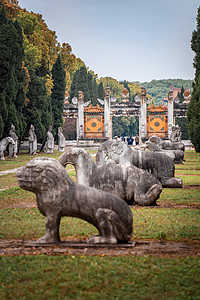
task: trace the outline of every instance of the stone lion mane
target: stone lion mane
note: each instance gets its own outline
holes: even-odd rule
[[[34,158],[25,167],[21,167],[17,170],[16,175],[18,179],[19,186],[24,189],[34,192],[36,195],[37,204],[40,211],[46,218],[46,234],[37,241],[40,243],[54,243],[60,241],[59,232],[59,226],[61,217],[65,216],[78,217],[94,225],[99,230],[99,235],[90,238],[87,242],[94,243],[109,243],[126,242],[132,237],[132,214],[130,209],[126,203],[121,199],[108,193],[89,187],[84,186],[76,183],[71,180],[63,166],[53,158]]]

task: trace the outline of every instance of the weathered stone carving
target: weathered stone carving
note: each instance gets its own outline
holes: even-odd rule
[[[37,137],[34,130],[34,126],[32,125],[30,126],[29,135],[29,147],[30,155],[36,155],[37,153],[36,154],[37,148]]]
[[[168,150],[162,149],[158,143],[159,140],[158,140],[156,136],[152,136],[146,143],[147,148],[151,151],[156,152],[162,152],[170,157],[176,163],[183,163],[184,157],[184,152],[181,150]]]
[[[96,161],[97,165],[103,164],[106,160],[110,159],[114,160],[118,164],[129,163],[147,171],[156,177],[161,183],[165,187],[182,187],[182,179],[174,177],[174,173],[175,169],[174,164],[171,158],[166,155],[162,153],[147,151],[134,151],[126,144],[123,141],[109,140],[102,143],[99,147],[96,157]]]
[[[17,145],[18,137],[15,132],[15,127],[12,123],[11,128],[9,132],[9,136],[14,140],[14,144],[10,143],[9,146],[9,157],[12,158],[12,157],[17,158]]]
[[[180,129],[179,125],[175,125],[177,126],[172,126],[172,131],[170,137],[171,142],[181,142],[182,133]]]
[[[125,242],[129,241],[132,235],[132,226],[133,218],[132,213],[129,207],[122,199],[110,194],[91,187],[81,185],[74,182],[70,179],[64,167],[53,158],[39,158],[37,157],[30,161],[25,167],[21,167],[15,172],[18,179],[19,185],[23,189],[28,190],[36,194],[36,197],[38,208],[43,215],[46,216],[46,234],[37,241],[39,243],[55,243],[60,241],[59,232],[59,226],[61,217],[66,216],[76,217],[85,220],[95,226],[99,230],[99,235],[89,238],[88,243],[110,243]]]
[[[10,137],[7,137],[3,139],[0,141],[0,160],[5,160],[4,153],[9,143],[10,144],[15,145],[15,144],[14,140]]]
[[[47,149],[46,153],[52,154],[53,153],[54,145],[54,138],[52,132],[52,128],[50,125],[47,133],[47,140],[46,145]]]
[[[161,148],[167,150],[180,150],[185,151],[185,146],[181,141],[182,133],[180,128],[179,125],[175,125],[177,126],[172,126],[171,128],[170,141],[163,141],[161,144]]]
[[[132,165],[128,164],[119,165],[112,161],[105,162],[103,165],[97,166],[94,161],[90,154],[85,150],[81,148],[73,148],[68,150],[60,156],[59,161],[63,166],[70,164],[74,165],[76,170],[76,179],[78,183],[88,186],[94,187],[116,195],[124,200],[129,204],[135,203],[139,205],[147,206],[155,204],[162,190],[162,186],[158,180],[153,176],[147,172]]]
[[[152,137],[151,137],[154,142],[155,143],[161,147],[161,149],[166,150],[180,150],[184,152],[185,151],[185,147],[184,143],[180,142],[173,142],[169,140],[165,141],[163,141],[160,137],[154,136]]]
[[[64,136],[62,127],[59,127],[58,130],[58,151],[60,152],[64,152],[65,148],[65,141],[66,143],[65,139],[65,136]]]
[[[150,150],[150,151],[157,152],[162,152],[166,155],[170,157],[174,162],[175,160],[175,155],[172,150],[165,150],[161,149],[158,145],[153,142],[149,140],[145,143],[146,148]]]

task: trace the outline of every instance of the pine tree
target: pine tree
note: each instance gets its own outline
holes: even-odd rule
[[[54,85],[54,86],[52,90],[51,99],[53,118],[53,128],[54,132],[53,132],[56,136],[56,140],[57,138],[57,133],[58,127],[62,127],[63,125],[63,114],[64,106],[65,90],[66,86],[65,77],[65,71],[64,71],[60,55],[58,55],[58,57],[52,69],[52,77]]]
[[[196,152],[200,152],[200,6],[199,6],[197,14],[197,29],[193,31],[191,42],[191,48],[195,53],[194,62],[194,66],[196,70],[195,73],[195,81],[194,79],[192,98],[188,108],[188,129],[190,138],[195,148]]]

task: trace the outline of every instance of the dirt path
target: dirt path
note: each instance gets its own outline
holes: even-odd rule
[[[0,256],[37,255],[43,254],[44,255],[84,255],[95,256],[93,255],[102,256],[124,256],[128,255],[141,256],[148,255],[162,257],[166,256],[175,257],[183,257],[190,256],[195,257],[200,256],[200,243],[195,243],[187,242],[189,243],[171,242],[156,241],[146,240],[138,240],[134,242],[128,244],[110,245],[94,245],[88,244],[84,241],[65,241],[58,244],[48,244],[44,245],[33,243],[33,241],[25,240],[5,240],[1,239],[0,242]]]
[[[0,171],[0,176],[3,175],[5,175],[11,173],[15,173],[16,172],[18,168],[16,168],[14,169],[2,171]]]

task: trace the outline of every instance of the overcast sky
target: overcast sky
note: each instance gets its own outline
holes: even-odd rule
[[[62,43],[67,42],[72,46],[73,52],[76,56],[81,58],[87,66],[101,77],[109,76],[119,80],[138,81],[142,82],[154,79],[165,79],[172,78],[193,79],[194,75],[193,60],[194,54],[190,48],[190,43],[192,31],[196,28],[196,23],[197,9],[200,4],[200,0],[56,0],[19,0],[19,5],[29,11],[42,14],[45,21],[50,29],[56,31],[58,42]]]

